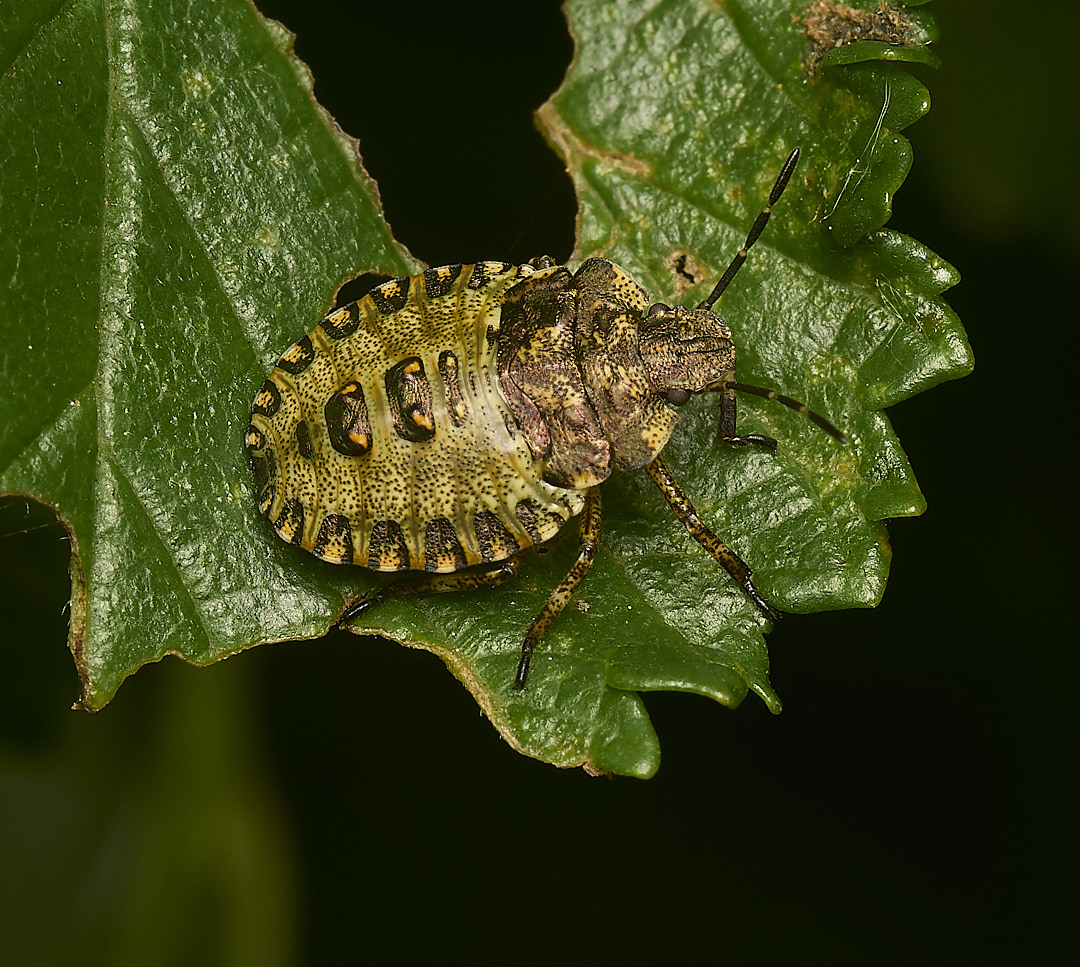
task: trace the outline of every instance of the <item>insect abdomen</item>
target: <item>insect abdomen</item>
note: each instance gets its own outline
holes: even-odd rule
[[[544,483],[497,387],[494,360],[502,293],[533,268],[488,262],[470,266],[447,266],[383,284],[356,303],[332,312],[315,330],[287,350],[256,396],[246,442],[256,472],[258,505],[281,537],[332,563],[351,563],[382,571],[409,569],[448,572],[475,564],[502,560],[554,535],[583,506],[582,496]]]

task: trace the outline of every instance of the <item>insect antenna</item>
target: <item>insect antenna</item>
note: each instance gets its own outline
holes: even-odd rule
[[[758,239],[768,223],[772,207],[780,198],[787,185],[799,159],[799,149],[795,148],[790,155],[784,165],[771,190],[768,203],[758,215],[742,247],[733,259],[711,293],[697,308],[711,310],[714,303],[718,300],[744,263],[750,249]]]
[[[758,396],[781,404],[802,414],[826,433],[842,444],[848,442],[845,434],[823,416],[809,409],[804,403],[770,389],[737,382],[727,382],[725,385],[727,389]]]

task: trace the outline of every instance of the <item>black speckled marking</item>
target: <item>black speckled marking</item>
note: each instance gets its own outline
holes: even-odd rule
[[[339,341],[348,337],[355,333],[359,326],[359,306],[354,302],[336,310],[323,319],[319,326],[331,339]]]
[[[343,515],[333,514],[326,516],[320,525],[312,551],[315,556],[334,564],[351,564],[353,560],[352,532],[349,518]]]
[[[511,438],[516,438],[520,432],[520,428],[517,422],[509,412],[504,412],[504,424]]]
[[[314,449],[310,432],[307,422],[301,421],[297,423],[295,431],[295,440],[298,452],[305,459],[311,461],[314,457]]]
[[[548,512],[531,499],[524,499],[519,502],[515,508],[516,515],[536,545],[545,541],[544,530],[552,525],[557,529],[564,523],[562,519]]]
[[[250,461],[256,480],[255,493],[259,512],[265,515],[269,510],[273,500],[278,474],[276,454],[274,450],[270,448],[259,450],[250,450]]]
[[[429,299],[436,299],[447,295],[460,275],[463,266],[459,263],[451,265],[428,269],[423,274],[426,292]]]
[[[397,522],[389,520],[375,521],[372,533],[369,539],[367,568],[375,570],[404,570],[409,568],[409,555],[406,543],[400,526]]]
[[[262,431],[252,424],[250,424],[245,433],[245,445],[249,451],[255,451],[260,450],[266,446],[266,439]]]
[[[502,560],[516,553],[522,549],[518,541],[493,512],[484,510],[477,513],[474,518],[474,529],[480,549],[482,560],[488,562]]]
[[[252,412],[263,415],[270,420],[279,410],[281,403],[280,391],[272,379],[267,379],[263,383],[252,405]]]
[[[464,426],[468,419],[468,406],[464,399],[459,379],[460,375],[456,356],[450,350],[444,350],[439,357],[438,366],[444,389],[444,397],[446,401],[449,415],[454,426],[459,427]]]
[[[484,261],[475,264],[468,285],[472,289],[479,289],[491,283],[496,277],[509,271],[514,267],[509,262]]]
[[[425,529],[424,542],[424,566],[427,571],[457,571],[467,566],[468,561],[453,524],[449,519],[442,517],[429,521]]]
[[[280,514],[274,523],[275,529],[281,538],[292,544],[299,544],[303,535],[305,515],[304,507],[298,498],[291,498],[284,503]]]
[[[434,438],[436,433],[432,407],[432,389],[421,359],[415,355],[405,359],[385,372],[386,397],[389,403],[395,431],[400,438],[416,443],[425,442]]]
[[[325,425],[332,447],[345,456],[364,456],[372,450],[372,436],[368,412],[362,388],[354,381],[350,381],[331,396],[324,406]]]
[[[388,281],[371,290],[369,294],[377,310],[384,315],[390,315],[402,309],[408,299],[411,281],[409,277],[402,277]]]
[[[298,375],[305,371],[315,359],[315,353],[309,336],[305,336],[287,350],[277,361],[276,366],[293,375]]]

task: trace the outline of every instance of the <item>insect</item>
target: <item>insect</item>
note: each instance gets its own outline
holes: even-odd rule
[[[736,434],[736,391],[758,394],[800,411],[841,443],[845,438],[832,424],[790,397],[735,381],[735,348],[729,327],[712,310],[761,234],[798,161],[798,149],[788,157],[746,239],[709,296],[694,309],[654,303],[625,270],[602,258],[587,259],[574,273],[545,257],[517,266],[501,262],[443,266],[381,284],[358,301],[331,312],[316,328],[285,351],[255,397],[245,440],[256,479],[256,503],[281,538],[331,563],[360,565],[376,571],[423,572],[368,592],[343,610],[342,624],[392,596],[495,586],[517,573],[524,552],[553,538],[572,517],[580,517],[578,557],[524,634],[514,686],[525,689],[533,653],[592,566],[601,533],[601,484],[615,471],[645,470],[689,532],[728,572],[770,620],[780,615],[755,589],[750,568],[704,524],[660,456],[678,420],[676,409],[698,394],[715,391],[720,397],[719,438],[730,446],[777,447],[769,436]]]

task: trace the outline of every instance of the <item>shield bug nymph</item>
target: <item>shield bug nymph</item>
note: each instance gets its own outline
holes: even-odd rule
[[[589,258],[574,272],[544,256],[521,266],[494,261],[444,266],[384,283],[354,303],[335,310],[283,354],[255,397],[245,441],[255,473],[257,505],[281,537],[334,564],[354,564],[378,571],[422,572],[371,591],[344,609],[343,624],[391,596],[470,589],[500,583],[516,573],[525,551],[552,538],[571,517],[580,517],[578,557],[524,634],[514,685],[525,688],[533,652],[587,574],[600,541],[602,484],[613,472],[644,469],[690,534],[722,565],[767,618],[779,616],[753,585],[751,569],[703,523],[660,456],[678,420],[676,409],[706,391],[720,398],[719,438],[730,446],[777,447],[769,436],[736,434],[736,392],[758,394],[800,411],[841,443],[845,438],[832,424],[794,399],[736,380],[736,350],[730,328],[711,309],[736,275],[786,187],[798,160],[798,149],[788,159],[739,251],[707,298],[694,309],[654,302],[626,271],[604,258]]]

